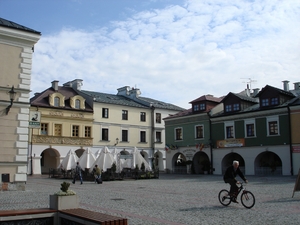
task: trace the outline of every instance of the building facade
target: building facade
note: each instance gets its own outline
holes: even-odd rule
[[[266,85],[260,92],[256,88],[252,93],[248,88],[244,91],[238,94],[230,93],[223,98],[219,105],[210,110],[207,119],[210,125],[209,130],[210,136],[206,141],[202,150],[210,160],[211,172],[219,175],[223,174],[226,168],[231,165],[233,160],[240,160],[240,167],[245,174],[250,175],[291,175],[298,173],[299,165],[299,153],[298,149],[299,143],[298,134],[299,120],[299,83],[295,83],[295,90],[289,90],[288,81],[284,81],[284,89],[279,89]],[[184,127],[186,123],[185,116],[172,120],[172,117],[166,119],[167,142],[177,139],[176,134],[176,127],[168,126],[172,123],[177,123],[177,127]],[[189,150],[189,160],[191,160],[192,168],[197,166],[198,151],[193,152]],[[185,145],[192,142],[187,140],[197,133],[190,128],[190,132],[184,132],[188,137],[184,135],[181,142]],[[170,159],[169,170],[174,171],[176,157],[172,153]],[[187,155],[180,146],[176,151],[182,155],[183,161],[187,161],[186,159]],[[208,150],[205,146],[210,147],[210,155]],[[199,169],[192,172],[198,173]],[[196,126],[198,122],[193,124]]]
[[[28,144],[28,128],[30,88],[31,78],[32,57],[34,46],[40,38],[41,33],[13,22],[0,18],[0,107],[0,124],[2,129],[0,131],[0,140],[1,144],[0,149],[0,190],[24,190],[27,178]],[[10,97],[11,93],[15,96]]]

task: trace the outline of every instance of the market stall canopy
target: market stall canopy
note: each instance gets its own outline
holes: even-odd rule
[[[78,159],[79,164],[84,171],[84,169],[88,169],[92,168],[93,165],[96,159],[96,158],[92,151],[88,148],[83,152],[83,153],[79,159],[79,161]]]
[[[75,152],[74,152],[71,148],[64,159],[63,159],[58,168],[65,170],[70,170],[76,167],[76,163],[78,162],[78,158]]]
[[[95,165],[98,165],[99,168],[103,170],[103,172],[104,172],[111,167],[114,162],[114,160],[113,155],[112,155],[107,147],[105,147],[101,152],[99,156],[93,164],[91,168],[90,167],[90,171],[91,173]]]
[[[146,170],[150,171],[151,169],[150,165],[149,164],[143,157],[140,153],[140,151],[135,147],[132,154],[133,154],[133,162],[134,168],[137,164],[138,166],[141,170],[141,166],[143,162],[145,166],[145,170]]]

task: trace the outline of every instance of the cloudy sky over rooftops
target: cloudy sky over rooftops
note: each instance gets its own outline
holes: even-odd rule
[[[268,84],[279,88],[283,87],[282,80],[289,80],[291,90],[294,82],[299,82],[300,59],[300,2],[292,0],[279,1],[248,1],[244,0],[234,1],[217,0],[213,1],[165,0],[112,0],[108,1],[88,0],[53,0],[49,1],[31,0],[0,0],[0,17],[20,24],[41,32],[41,38],[35,46],[32,73],[31,93],[40,92],[51,86],[52,80],[59,80],[59,85],[78,78],[84,81],[81,89],[116,94],[119,87],[127,86],[139,88],[144,96],[170,103],[186,108],[190,108],[189,102],[205,94],[211,94],[218,98],[230,92],[240,92],[246,88],[247,83],[251,83],[252,88],[262,88]]]

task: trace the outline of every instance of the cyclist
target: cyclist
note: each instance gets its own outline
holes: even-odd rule
[[[225,183],[229,183],[230,185],[230,190],[229,194],[232,198],[232,201],[236,203],[238,203],[238,201],[236,199],[238,192],[238,188],[237,184],[238,182],[235,178],[238,174],[247,184],[248,182],[248,181],[243,174],[239,168],[239,161],[235,161],[237,160],[233,161],[233,165],[227,168],[225,173],[223,177]]]

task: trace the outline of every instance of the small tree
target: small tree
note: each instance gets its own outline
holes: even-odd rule
[[[111,170],[114,174],[116,171],[116,163],[114,162],[111,167]]]
[[[145,165],[143,161],[141,165],[141,169],[144,173],[145,169]]]

